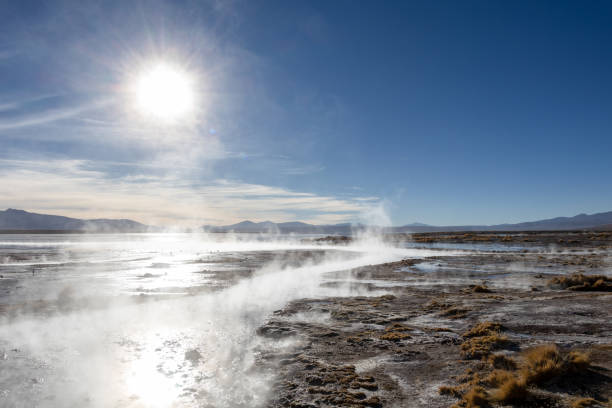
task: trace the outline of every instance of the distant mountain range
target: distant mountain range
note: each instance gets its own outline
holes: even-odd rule
[[[473,226],[472,229],[495,230],[507,230],[511,231],[520,230],[561,230],[584,229],[590,229],[596,227],[604,226],[607,224],[612,224],[612,211],[610,212],[598,213],[590,215],[586,214],[580,214],[573,217],[560,217],[530,222],[526,222],[514,224],[502,224],[490,226]]]
[[[0,211],[0,230],[23,230],[32,231],[36,230],[45,231],[67,231],[92,232],[145,232],[149,230],[149,226],[127,219],[94,219],[86,220],[54,215],[39,214],[15,209],[8,209],[4,211]]]
[[[598,228],[609,229],[612,222],[612,211],[593,215],[581,214],[571,217],[560,217],[536,221],[513,224],[483,225],[443,226],[435,226],[419,223],[408,224],[403,226],[381,228],[385,232],[405,233],[413,232],[496,231],[526,231],[549,230],[577,230]],[[348,234],[356,230],[362,230],[368,227],[362,224],[313,225],[300,222],[276,223],[269,221],[256,223],[249,221],[244,221],[239,223],[225,226],[203,226],[204,231],[215,232],[227,232],[260,233],[271,232],[292,233]]]
[[[54,215],[39,214],[15,209],[8,209],[0,212],[0,230],[7,231],[63,231],[86,232],[140,232],[163,231],[160,227],[149,226],[129,219],[94,219],[86,220]],[[435,226],[419,223],[415,223],[397,227],[377,228],[385,232],[401,233],[418,232],[493,231],[527,231],[550,230],[582,230],[591,229],[612,230],[612,225],[612,211],[590,215],[580,214],[573,217],[560,217],[536,221],[513,224],[446,226]],[[272,233],[331,234],[340,234],[345,235],[368,228],[365,224],[348,224],[316,225],[299,222],[274,223],[270,221],[260,222],[243,221],[239,223],[225,226],[204,225],[201,230],[209,232]]]

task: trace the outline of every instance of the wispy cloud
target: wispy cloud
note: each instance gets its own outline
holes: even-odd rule
[[[85,112],[95,110],[107,105],[110,101],[98,101],[87,104],[82,104],[78,106],[66,107],[44,110],[32,113],[12,115],[4,118],[0,118],[0,130],[7,130],[24,128],[33,126],[46,124],[75,117]],[[21,105],[17,103],[7,103],[0,106],[0,111],[5,110],[13,110]],[[5,109],[1,109],[4,105]]]
[[[36,161],[0,160],[0,176],[4,182],[0,185],[0,207],[13,207],[85,218],[110,217],[132,218],[142,222],[156,224],[197,226],[205,223],[218,224],[235,222],[243,219],[283,221],[299,220],[317,223],[342,222],[353,220],[376,205],[374,197],[358,198],[341,198],[291,190],[278,187],[247,183],[236,180],[217,179],[206,182],[196,182],[169,176],[132,175],[110,180],[104,171],[94,170],[94,163],[77,160]]]
[[[8,111],[13,110],[19,107],[20,105],[19,103],[15,102],[8,102],[4,103],[0,102],[0,112],[4,111]]]

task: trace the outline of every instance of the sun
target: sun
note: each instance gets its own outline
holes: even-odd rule
[[[148,116],[167,122],[179,120],[194,110],[195,106],[195,97],[194,84],[192,79],[187,73],[176,67],[163,63],[159,63],[144,71],[136,78],[135,91],[136,104],[139,111]]]

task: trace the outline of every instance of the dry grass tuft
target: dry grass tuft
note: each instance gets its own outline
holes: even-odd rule
[[[595,407],[599,407],[604,406],[596,400],[592,398],[579,398],[572,401],[571,406],[573,408],[582,408]]]
[[[400,323],[393,323],[385,328],[385,332],[379,338],[382,340],[395,341],[395,342],[410,338],[412,337],[404,332],[411,330],[410,327]]]
[[[524,380],[509,373],[502,380],[502,381],[498,386],[491,394],[491,398],[495,401],[503,403],[516,403],[524,401],[529,395],[527,388],[527,385]]]
[[[439,388],[439,393],[442,395],[447,395],[452,396],[458,399],[462,398],[462,394],[459,388],[460,387],[442,386],[440,387]]]
[[[494,354],[489,357],[488,361],[493,367],[497,369],[510,370],[514,370],[517,368],[517,364],[515,360],[506,356],[502,354]]]
[[[515,343],[499,333],[502,329],[501,324],[492,322],[482,322],[473,327],[468,331],[463,334],[464,342],[461,346],[461,353],[464,358],[473,359],[487,357],[493,351],[513,346]]]
[[[473,327],[462,335],[465,338],[478,337],[500,332],[503,328],[501,324],[493,322],[490,322],[482,322]]]
[[[485,378],[484,382],[493,389],[490,393],[490,397],[492,401],[504,403],[512,403],[524,401],[528,396],[527,385],[524,380],[513,373],[505,370],[495,370]]]
[[[423,328],[426,330],[433,332],[449,332],[454,333],[454,331],[452,329],[443,327],[434,327],[432,328]]]
[[[400,332],[387,332],[380,336],[381,341],[382,340],[394,341],[396,342],[407,339],[411,338],[411,336],[407,334]]]
[[[485,383],[494,388],[500,387],[503,384],[515,378],[514,374],[508,371],[504,370],[495,370],[489,374],[484,380]]]
[[[570,372],[575,372],[580,373],[585,371],[589,369],[591,364],[590,356],[586,353],[577,351],[571,351],[567,356],[567,365]]]
[[[386,333],[387,332],[403,332],[411,330],[410,327],[404,324],[400,323],[393,323],[385,328]]]
[[[439,389],[439,394],[452,396],[460,400],[458,404],[452,407],[483,407],[488,406],[487,396],[485,391],[480,384],[482,380],[478,374],[473,372],[471,369],[467,369],[464,375],[456,379],[461,383],[456,386],[441,386]],[[482,404],[484,400],[487,404]]]
[[[493,292],[485,285],[484,284],[480,285],[472,285],[470,286],[470,290],[474,293],[489,293]]]
[[[505,336],[495,333],[490,335],[478,337],[474,337],[467,340],[461,345],[461,353],[464,358],[470,359],[474,359],[486,357],[490,355],[492,351],[514,346],[512,345],[516,344]]]
[[[505,404],[510,403],[520,403],[525,401],[529,396],[527,385],[523,379],[511,372],[503,370],[493,370],[486,378],[482,379],[476,374],[472,376],[470,381],[466,384],[453,387],[446,386],[440,387],[440,393],[446,395],[454,396],[460,400],[456,407],[489,407],[492,401]],[[491,390],[487,391],[483,386],[491,387]]]
[[[527,382],[535,384],[540,384],[553,378],[561,375],[564,371],[564,364],[563,359],[557,346],[553,344],[535,347],[523,353],[525,361],[521,373],[523,377]]]
[[[485,408],[490,406],[489,401],[487,397],[486,391],[482,387],[476,386],[471,389],[465,394],[464,394],[461,402],[463,407],[468,408]]]
[[[468,309],[461,308],[457,307],[451,307],[447,309],[446,309],[441,312],[440,311],[440,316],[447,317],[453,319],[457,319],[464,318],[470,310]]]
[[[440,394],[449,395],[461,400],[453,407],[461,408],[476,407],[488,407],[492,404],[510,405],[515,404],[523,406],[528,403],[531,397],[530,387],[555,384],[562,386],[569,380],[585,373],[590,367],[590,360],[588,354],[578,351],[563,352],[554,344],[543,345],[526,350],[520,354],[520,359],[516,360],[501,354],[491,355],[490,350],[507,344],[508,340],[498,332],[503,328],[498,323],[484,322],[473,327],[463,335],[465,340],[462,346],[462,353],[469,358],[479,356],[489,356],[487,360],[495,369],[485,377],[481,377],[479,373],[469,370],[462,376],[456,379],[460,384],[454,387],[448,386],[440,387]],[[601,403],[591,398],[579,398],[572,403],[572,407],[577,408],[596,406]]]
[[[558,287],[569,290],[576,291],[612,291],[612,280],[606,276],[602,275],[586,275],[578,273],[579,274],[573,274],[569,276],[562,276],[551,279],[548,283],[549,286]]]
[[[585,372],[590,366],[590,360],[587,354],[581,352],[573,351],[565,355],[562,354],[557,346],[553,344],[549,344],[533,348],[523,353],[524,359],[524,363],[521,374],[527,383],[532,384],[539,384],[573,374],[579,374]]]

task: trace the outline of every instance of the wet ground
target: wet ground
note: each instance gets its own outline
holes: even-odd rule
[[[476,251],[458,256],[437,256],[425,259],[411,259],[375,266],[368,266],[327,275],[326,285],[350,283],[368,290],[385,290],[387,295],[368,297],[334,297],[296,300],[276,312],[259,331],[260,335],[274,339],[295,338],[299,345],[290,354],[269,356],[262,350],[261,367],[272,367],[279,372],[272,407],[314,407],[337,406],[374,407],[449,407],[456,403],[462,406],[530,406],[539,407],[608,406],[612,393],[612,282],[612,241],[609,234],[594,233],[498,234],[470,234],[465,236],[433,234],[419,234],[418,241],[456,243],[473,247],[481,242],[495,242],[508,247],[486,253]],[[478,373],[482,378],[495,369],[486,360],[493,355],[502,355],[521,364],[524,351],[541,344],[557,344],[562,351],[586,351],[590,357],[592,366],[570,378],[560,375],[543,384],[526,386],[528,395],[514,401],[465,401],[460,394],[440,393],[440,387],[460,385],[465,379],[465,373]],[[479,323],[487,321],[499,323],[505,339],[503,344],[484,355],[472,356],[461,351],[470,340],[464,333]],[[574,273],[605,275],[604,284],[596,290],[568,289],[549,283],[556,276],[567,276]],[[525,240],[527,234],[529,244],[517,250],[507,249]],[[493,395],[494,390],[485,390],[484,395]],[[406,241],[403,245],[412,246],[415,241]]]
[[[467,401],[468,388],[440,394],[440,387],[474,386],[492,387],[474,377],[487,375],[493,370],[487,359],[500,354],[521,363],[524,351],[535,345],[556,343],[562,352],[583,351],[590,353],[591,365],[575,378],[549,378],[546,383],[529,384],[529,395],[514,406],[568,407],[589,396],[603,405],[611,397],[612,341],[611,305],[612,239],[610,233],[425,234],[389,236],[383,246],[378,241],[355,243],[350,238],[300,237],[277,239],[250,237],[243,239],[161,235],[4,238],[0,241],[0,406],[15,407],[325,407],[329,406],[416,407],[484,406]],[[474,342],[465,332],[484,321],[498,323],[504,339],[489,350],[465,353],[466,346]],[[570,281],[550,281],[575,274],[602,275],[603,279]],[[513,405],[489,400],[490,405]]]
[[[0,235],[0,406],[5,407],[258,407],[267,405],[274,373],[257,370],[255,360],[259,349],[274,349],[278,355],[293,347],[293,342],[270,341],[256,332],[272,313],[295,299],[358,293],[344,287],[328,288],[323,286],[322,274],[403,258],[406,250],[377,245],[343,247],[301,244],[298,237],[176,234],[102,234],[98,235]],[[437,252],[418,250],[411,253],[429,255]]]

